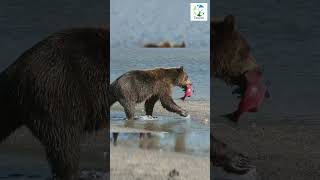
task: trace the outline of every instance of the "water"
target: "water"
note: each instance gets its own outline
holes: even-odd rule
[[[110,14],[110,18],[112,27],[111,36],[111,47],[142,47],[144,43],[158,43],[166,40],[178,43],[185,41],[187,47],[197,48],[202,47],[209,47],[209,32],[210,30],[209,21],[205,22],[190,22],[190,2],[198,2],[194,0],[147,0],[149,1],[141,0],[120,0],[122,1],[112,0],[110,2],[111,7]]]
[[[246,114],[242,123],[252,122],[268,124],[277,123],[287,123],[302,124],[319,125],[319,121],[320,77],[319,68],[320,70],[320,25],[318,21],[320,17],[320,9],[319,2],[315,0],[307,1],[296,0],[290,1],[280,1],[276,0],[259,2],[252,0],[243,1],[235,3],[230,0],[224,1],[216,1],[214,5],[214,16],[221,16],[231,14],[235,15],[238,29],[250,43],[253,52],[259,64],[262,65],[265,71],[264,78],[271,82],[270,91],[271,95],[271,99],[265,102],[259,113]],[[235,110],[238,102],[235,96],[231,96],[231,89],[227,87],[220,81],[216,80],[213,85],[213,96],[214,118],[215,122],[226,121],[220,115]]]
[[[113,48],[111,51],[111,70],[110,74],[111,82],[124,73],[131,70],[144,69],[149,69],[159,67],[179,67],[183,65],[193,84],[195,92],[192,97],[187,100],[193,103],[204,102],[209,106],[210,92],[210,79],[209,54],[208,49],[193,49],[189,48],[181,49],[154,49],[134,48],[136,49]],[[205,155],[209,155],[209,132],[210,134],[209,126],[198,120],[192,118],[188,120],[175,114],[168,116],[161,114],[155,114],[159,119],[155,121],[136,121],[129,126],[140,129],[147,129],[157,131],[169,132],[162,137],[160,141],[159,149],[165,150],[174,151],[176,146],[174,142],[181,143],[183,140],[184,147],[182,151],[186,153]],[[111,123],[115,125],[125,126],[129,124],[124,119],[126,118],[123,111],[111,111]],[[175,88],[173,94],[174,101],[179,101],[178,98],[183,96],[183,91],[179,88]]]

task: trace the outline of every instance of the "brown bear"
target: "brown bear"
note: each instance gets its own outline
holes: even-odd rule
[[[78,179],[80,144],[81,137],[88,132],[92,132],[108,125],[107,116],[108,111],[107,86],[109,83],[109,78],[108,74],[109,68],[109,32],[108,28],[75,28],[61,31],[53,34],[41,41],[25,52],[11,65],[0,74],[0,112],[1,116],[0,127],[0,141],[2,141],[17,129],[22,126],[26,126],[45,148],[47,157],[54,179],[69,180]]]
[[[251,53],[249,45],[245,38],[235,29],[235,16],[229,15],[222,19],[213,18],[211,22],[211,59],[211,67],[212,72],[211,83],[214,78],[218,78],[224,80],[229,85],[235,85],[243,88],[244,74],[248,71],[259,68],[254,57]],[[218,140],[211,134],[211,160],[214,165],[223,166],[226,170],[237,173],[244,173],[250,170],[250,163],[249,159],[241,154],[234,151],[222,142]]]
[[[186,46],[185,42],[184,41],[180,44],[173,44],[168,41],[165,41],[159,44],[152,43],[148,43],[143,46],[146,48],[185,48]]]
[[[159,100],[164,108],[170,112],[174,112],[184,117],[188,116],[188,112],[177,105],[173,100],[171,96],[172,94],[172,89],[175,85],[183,88],[187,86],[185,85],[192,84],[182,66],[179,68],[159,68],[148,70],[136,70],[130,71],[124,74],[119,77],[110,85],[109,100],[110,106],[117,101],[123,106],[126,116],[128,120],[133,120],[135,111],[135,105],[144,101],[145,101],[145,109],[146,115],[152,116],[153,110],[155,103]]]

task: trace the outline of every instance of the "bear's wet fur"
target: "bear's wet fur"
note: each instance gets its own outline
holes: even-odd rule
[[[222,19],[214,18],[211,22],[211,51],[213,55],[212,58],[213,63],[212,68],[212,75],[223,80],[230,85],[240,85],[243,80],[243,76],[245,72],[253,69],[257,68],[256,60],[252,54],[248,43],[246,40],[235,27],[235,18],[233,15],[229,15]]]
[[[108,64],[109,58],[109,32],[108,28],[73,28],[54,33],[38,43],[24,53],[11,65],[0,74],[0,113],[2,117],[0,123],[0,141],[2,141],[11,134],[18,128],[22,126],[26,126],[45,148],[48,161],[54,178],[66,180],[77,179],[78,175],[80,146],[81,137],[88,132],[92,132],[104,127],[108,127],[107,114],[108,109],[107,88],[107,84],[109,84],[109,68]]]
[[[164,108],[170,112],[174,112],[182,116],[186,116],[188,115],[187,111],[178,106],[172,99],[172,88],[175,86],[183,87],[191,83],[186,72],[184,71],[182,66],[178,68],[157,68],[149,70],[136,70],[130,71],[122,75],[113,82],[110,86],[110,96],[109,103],[110,101],[110,106],[117,101],[121,104],[125,111],[126,115],[129,120],[133,120],[135,111],[135,105],[144,101],[145,101],[145,107],[146,115],[152,115],[155,103],[159,100]]]

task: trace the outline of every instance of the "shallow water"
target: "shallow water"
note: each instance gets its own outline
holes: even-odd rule
[[[235,15],[238,29],[248,41],[252,47],[252,51],[258,62],[264,69],[264,78],[271,83],[270,87],[271,99],[266,100],[258,113],[253,113],[247,114],[240,120],[240,124],[252,123],[265,124],[278,123],[320,125],[319,101],[320,97],[320,76],[319,72],[320,66],[320,25],[318,21],[320,17],[320,9],[319,2],[315,0],[307,1],[294,0],[280,1],[276,0],[263,2],[251,0],[234,3],[234,1],[228,0],[223,1],[216,1],[214,5],[214,16],[220,16],[231,14]],[[238,101],[236,97],[231,94],[231,89],[218,80],[214,80],[212,94],[213,96],[214,122],[220,123],[227,120],[218,116],[234,111],[237,107]]]

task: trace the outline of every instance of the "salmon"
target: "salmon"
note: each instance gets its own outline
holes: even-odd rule
[[[185,93],[183,97],[179,98],[184,101],[186,98],[187,97],[191,97],[192,95],[193,90],[192,89],[192,84],[187,84],[185,88],[184,89]]]
[[[245,73],[245,85],[244,92],[240,91],[241,95],[240,97],[241,99],[237,110],[232,113],[225,115],[225,117],[226,117],[233,121],[237,122],[242,114],[246,112],[257,112],[259,108],[263,102],[265,97],[269,97],[270,95],[265,84],[264,83],[262,79],[262,72],[258,69],[250,71],[249,71]]]

